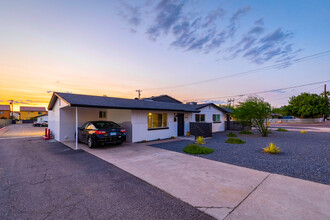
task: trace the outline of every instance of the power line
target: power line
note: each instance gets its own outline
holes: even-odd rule
[[[308,86],[313,85],[329,82],[330,82],[330,80],[325,80],[327,81],[323,81],[311,83],[300,85],[283,88],[270,90],[268,90],[259,92],[249,93],[234,95],[228,96],[216,97],[204,99],[200,99],[184,100],[185,101],[201,101],[211,99],[232,98],[231,97],[249,96],[258,94],[262,94],[266,93],[279,91],[291,89],[296,88]]]
[[[310,55],[292,60],[293,61],[288,61],[280,62],[276,64],[251,70],[241,72],[237,73],[214,78],[200,81],[182,84],[180,84],[172,86],[157,88],[143,89],[146,90],[153,90],[170,89],[174,88],[190,86],[198,84],[202,84],[217,81],[215,80],[230,78],[236,77],[249,74],[260,71],[265,70],[284,67],[289,64],[292,65],[297,64],[295,63],[303,62],[314,59],[329,55],[330,55],[330,50],[328,50],[322,52]]]

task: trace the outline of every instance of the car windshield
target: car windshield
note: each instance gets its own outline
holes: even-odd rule
[[[119,128],[121,127],[117,124],[113,122],[95,122],[93,123],[97,129],[114,129]]]

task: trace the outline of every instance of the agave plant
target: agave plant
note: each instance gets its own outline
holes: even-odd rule
[[[274,143],[270,143],[266,148],[262,148],[265,150],[263,151],[267,153],[276,154],[280,152],[279,146],[278,148]]]

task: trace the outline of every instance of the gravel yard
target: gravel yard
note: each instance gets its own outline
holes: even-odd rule
[[[229,144],[225,143],[228,132],[215,133],[212,138],[206,140],[206,147],[214,149],[213,153],[206,155],[198,155],[201,157],[222,162],[245,167],[263,171],[285,175],[293,177],[317,182],[325,184],[330,184],[330,133],[324,132],[310,132],[303,134],[297,131],[281,132],[275,131],[267,137],[261,137],[255,130],[253,135],[242,135],[236,132],[239,138],[247,142],[244,144]],[[159,144],[154,144],[150,146],[183,153],[182,150],[186,145],[193,142],[188,140],[181,140]],[[281,153],[276,155],[267,154],[262,151],[271,141],[281,149]]]

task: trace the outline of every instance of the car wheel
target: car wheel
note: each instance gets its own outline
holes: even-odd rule
[[[95,145],[95,144],[92,138],[90,136],[87,141],[87,144],[89,148],[93,148]]]

